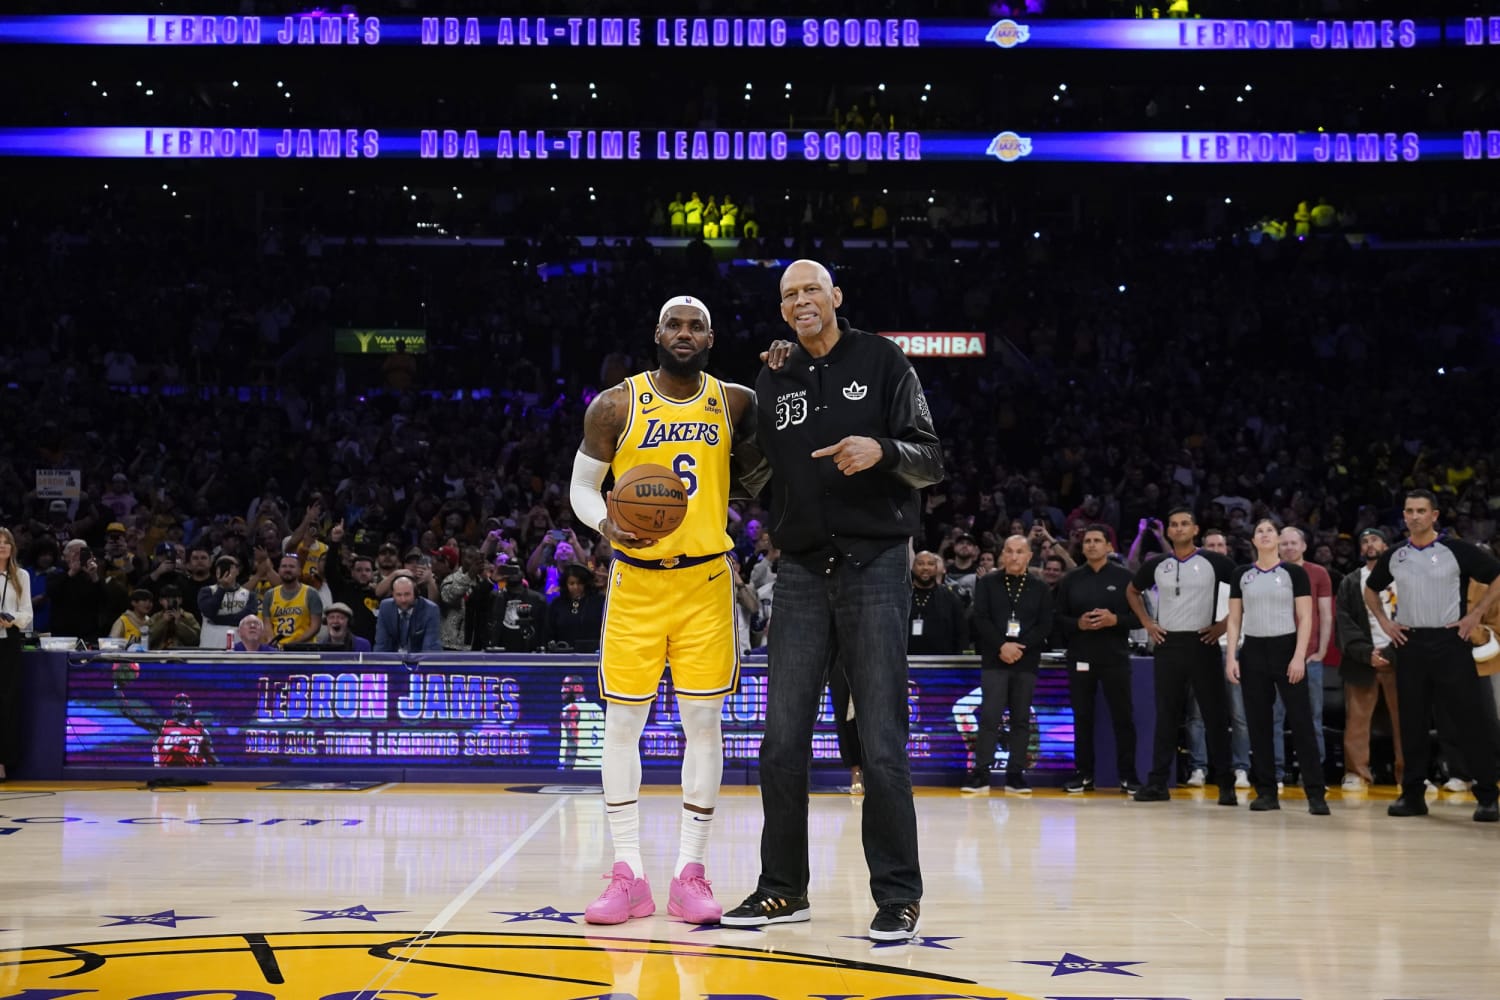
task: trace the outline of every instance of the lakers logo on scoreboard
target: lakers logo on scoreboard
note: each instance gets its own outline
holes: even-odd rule
[[[1008,49],[1026,43],[1030,38],[1030,30],[1028,26],[1007,18],[998,21],[990,28],[985,40],[1003,48]]]
[[[1029,155],[1032,151],[1032,140],[1028,137],[1023,137],[1012,131],[1006,131],[997,135],[991,142],[987,150],[986,155],[994,156],[1005,162],[1010,162]]]

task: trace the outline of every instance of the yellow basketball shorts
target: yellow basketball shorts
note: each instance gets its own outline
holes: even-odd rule
[[[733,564],[727,555],[685,567],[647,568],[616,559],[612,564],[602,632],[599,687],[605,700],[624,703],[648,703],[656,697],[664,668],[669,665],[676,694],[684,698],[708,699],[723,697],[737,688],[740,666]]]

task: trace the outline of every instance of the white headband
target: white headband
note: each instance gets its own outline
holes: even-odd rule
[[[711,315],[706,305],[700,300],[694,297],[685,295],[679,295],[668,300],[661,308],[658,321],[659,326],[664,321],[669,310],[675,306],[689,306],[700,310],[703,314],[706,326],[712,329]]]

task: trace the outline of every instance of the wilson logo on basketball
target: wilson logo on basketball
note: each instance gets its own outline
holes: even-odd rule
[[[682,489],[677,489],[657,483],[643,482],[634,485],[634,494],[637,499],[672,499],[680,501],[684,499],[684,493]]]

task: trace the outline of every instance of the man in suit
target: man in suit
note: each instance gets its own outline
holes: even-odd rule
[[[412,575],[403,571],[397,574],[391,588],[392,596],[382,601],[377,614],[376,638],[374,648],[378,652],[441,652],[439,607],[431,600],[417,596]]]

